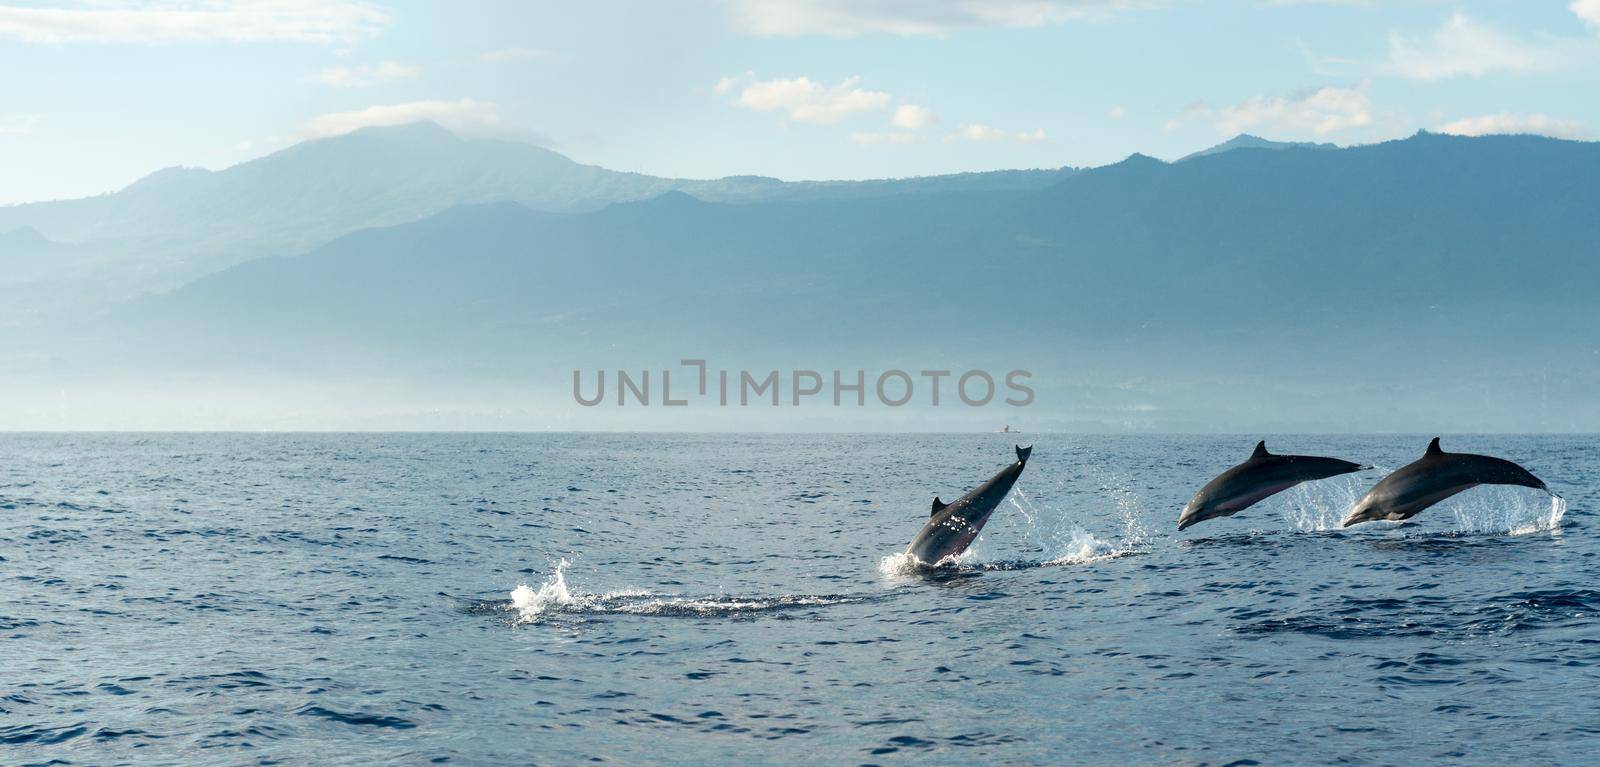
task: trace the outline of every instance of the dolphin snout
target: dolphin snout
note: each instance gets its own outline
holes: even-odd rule
[[[1180,515],[1177,530],[1181,531],[1190,526],[1210,518],[1206,513],[1204,509],[1189,505],[1184,508]]]
[[[1376,518],[1371,516],[1369,509],[1357,509],[1350,512],[1341,523],[1341,528],[1347,528],[1356,524],[1369,521]]]

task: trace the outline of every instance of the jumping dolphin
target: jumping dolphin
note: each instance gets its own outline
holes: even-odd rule
[[[988,480],[953,503],[943,504],[937,496],[933,499],[930,519],[909,545],[907,551],[923,563],[937,564],[964,551],[977,536],[989,518],[1014,485],[1024,468],[1032,449],[1016,446],[1017,461],[1001,470]]]
[[[1270,496],[1300,483],[1373,468],[1338,459],[1324,457],[1270,454],[1261,440],[1248,460],[1229,469],[1206,484],[1182,510],[1178,523],[1179,531],[1204,520],[1232,515]]]
[[[1494,457],[1442,451],[1437,436],[1429,444],[1423,457],[1397,470],[1380,481],[1355,505],[1342,523],[1343,527],[1374,520],[1405,520],[1448,497],[1482,484],[1518,485],[1543,490],[1555,495],[1544,482],[1513,462]]]

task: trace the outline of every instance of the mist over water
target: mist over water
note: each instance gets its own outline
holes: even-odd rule
[[[1175,533],[1178,510],[1207,479],[1244,458],[1257,437],[1101,437],[1039,435],[1027,471],[971,549],[950,566],[930,570],[900,554],[925,520],[930,499],[962,494],[1013,459],[1010,435],[0,435],[0,624],[10,671],[0,694],[0,763],[375,762],[749,764],[805,753],[824,763],[987,762],[1010,763],[1581,763],[1595,736],[1600,558],[1592,528],[1600,461],[1586,437],[1446,437],[1447,449],[1505,455],[1547,480],[1565,501],[1523,488],[1477,487],[1422,513],[1411,523],[1336,527],[1347,507],[1386,472],[1420,455],[1426,436],[1276,436],[1273,449],[1357,459],[1381,469],[1299,486],[1235,515]],[[1196,718],[1195,701],[1226,701]]]

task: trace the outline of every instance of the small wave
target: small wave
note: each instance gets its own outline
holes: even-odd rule
[[[79,737],[88,732],[88,724],[81,722],[56,728],[38,724],[20,724],[8,726],[0,726],[0,745],[29,745],[36,746],[57,744]]]
[[[317,717],[344,724],[358,726],[367,726],[388,729],[413,729],[418,725],[414,722],[401,717],[360,712],[343,712],[313,704],[307,704],[294,712],[303,716]]]
[[[634,615],[668,617],[731,617],[787,610],[836,605],[864,601],[867,597],[847,595],[785,595],[769,597],[703,596],[663,595],[640,589],[627,589],[595,594],[572,591],[567,585],[565,572],[570,563],[563,559],[547,580],[537,589],[521,583],[510,594],[510,603],[501,603],[501,609],[516,612],[515,624],[534,623],[553,615]]]
[[[1309,609],[1273,616],[1269,610],[1253,606],[1241,606],[1231,610],[1240,621],[1234,630],[1241,635],[1259,636],[1283,633],[1300,633],[1339,639],[1354,639],[1409,636],[1461,638],[1486,635],[1503,635],[1549,629],[1567,629],[1588,624],[1589,617],[1600,607],[1600,590],[1550,590],[1546,589],[1485,596],[1468,605],[1449,598],[1411,595],[1404,598],[1343,596],[1333,600],[1320,600]]]

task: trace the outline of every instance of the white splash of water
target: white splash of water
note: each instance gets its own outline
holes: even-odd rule
[[[1139,517],[1140,506],[1136,495],[1122,484],[1112,483],[1102,487],[1114,500],[1123,524],[1123,539],[1114,543],[1102,539],[1091,533],[1075,520],[1064,514],[1049,515],[1039,510],[1031,498],[1020,488],[1014,489],[1010,499],[1011,504],[1027,522],[1026,537],[1043,552],[1045,565],[1075,564],[1132,553],[1142,546],[1148,535]],[[1046,518],[1053,518],[1053,523],[1045,525]]]
[[[1079,564],[1101,559],[1111,558],[1129,552],[1132,548],[1120,548],[1100,539],[1078,526],[1074,524],[1071,530],[1071,539],[1065,551],[1045,561],[1045,565]]]
[[[947,557],[936,563],[925,562],[908,551],[887,555],[880,560],[878,571],[883,575],[892,579],[905,579],[938,567],[966,567],[974,565],[982,557],[976,552],[977,541],[973,545],[959,554],[952,557]]]
[[[1363,478],[1357,475],[1345,475],[1316,481],[1300,483],[1284,494],[1284,501],[1281,507],[1282,517],[1289,525],[1303,532],[1316,532],[1340,529],[1344,517],[1360,498],[1371,483],[1370,477]]]
[[[508,608],[518,613],[517,623],[525,623],[536,620],[549,609],[575,605],[578,601],[568,589],[565,578],[565,569],[571,565],[568,560],[562,559],[547,580],[536,591],[524,583],[517,586],[510,594],[511,602]]]
[[[1129,486],[1128,478],[1118,475],[1113,477],[1111,481],[1106,483],[1104,490],[1112,495],[1124,525],[1122,548],[1128,550],[1140,547],[1149,541],[1152,533],[1143,525],[1142,514],[1143,506],[1137,494]]]
[[[1025,522],[1024,531],[1024,538],[1042,550],[1049,548],[1040,531],[1039,516],[1033,504],[1021,487],[1015,487],[1007,499],[1010,504],[1022,517]]]
[[[596,594],[570,590],[564,574],[571,563],[563,558],[540,588],[536,589],[521,583],[510,594],[510,601],[505,608],[516,613],[515,625],[534,623],[555,613],[610,614],[657,616],[717,617],[745,613],[827,606],[860,601],[860,597],[848,595],[785,595],[773,597],[690,596],[660,595],[643,589],[621,589]]]
[[[899,552],[883,557],[879,564],[879,572],[888,578],[897,579],[910,578],[928,566],[910,552]]]
[[[1455,517],[1457,531],[1467,533],[1505,533],[1511,535],[1523,535],[1540,532],[1552,532],[1558,530],[1567,508],[1566,500],[1550,494],[1546,504],[1544,493],[1514,486],[1481,486],[1448,500],[1446,504]]]

